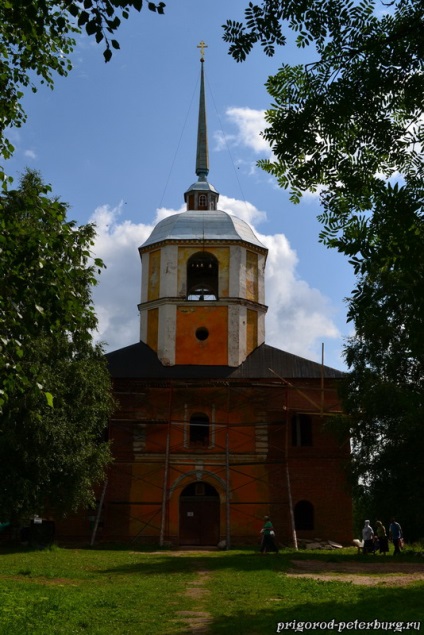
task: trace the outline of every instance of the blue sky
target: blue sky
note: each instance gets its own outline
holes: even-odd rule
[[[246,219],[269,249],[266,301],[269,307],[266,326],[266,343],[312,359],[321,360],[321,342],[325,344],[325,363],[341,369],[343,340],[352,330],[346,323],[346,306],[343,300],[353,288],[353,275],[345,258],[319,244],[318,201],[315,195],[306,195],[299,206],[290,203],[288,193],[278,188],[274,180],[255,166],[256,161],[271,152],[259,135],[263,125],[263,112],[271,103],[264,85],[268,76],[275,73],[282,62],[300,63],[313,54],[289,45],[278,50],[274,58],[267,58],[259,48],[242,64],[237,64],[228,54],[220,26],[228,19],[241,19],[245,3],[222,0],[168,0],[164,17],[143,9],[140,14],[134,11],[116,34],[121,46],[107,65],[103,62],[102,47],[86,36],[80,36],[73,57],[74,68],[66,79],[57,78],[54,91],[41,86],[37,94],[28,93],[23,103],[29,119],[21,129],[10,131],[17,152],[5,167],[15,177],[27,166],[39,170],[58,196],[70,205],[69,217],[81,224],[95,221],[97,228],[96,254],[108,265],[93,295],[99,319],[99,337],[110,351],[139,340],[137,305],[139,301],[141,273],[137,249],[160,218],[183,210],[183,193],[195,179],[195,153],[200,67],[199,41],[207,42],[205,70],[210,162],[209,180],[221,194],[219,207]]]

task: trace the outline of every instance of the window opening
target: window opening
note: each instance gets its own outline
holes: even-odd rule
[[[295,505],[294,512],[295,522],[295,526],[296,530],[314,530],[314,509],[313,505],[308,501],[304,500],[299,502]]]
[[[218,299],[218,260],[211,254],[207,252],[198,252],[189,258],[187,265],[187,287],[188,291],[187,300],[204,301],[212,301]]]
[[[215,488],[207,482],[200,481],[198,482],[192,483],[184,488],[184,489],[181,493],[181,497],[185,497],[204,496],[212,498],[219,498],[219,495]]]
[[[196,331],[195,336],[196,334],[196,338],[200,341],[205,341],[208,337],[209,336],[209,332],[207,328],[205,327],[199,327]]]
[[[300,414],[295,414],[292,419],[292,445],[297,447],[308,446],[312,446],[312,421],[310,415]]]
[[[208,446],[209,442],[209,430],[210,426],[209,422],[209,418],[206,414],[200,413],[195,413],[190,419],[190,445],[197,446],[201,447]]]

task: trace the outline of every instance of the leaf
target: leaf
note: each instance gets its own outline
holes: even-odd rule
[[[53,405],[54,398],[53,395],[49,392],[45,392],[44,394],[45,394],[47,405],[51,408],[55,407]]]
[[[90,35],[96,34],[96,41],[99,42],[103,39],[103,34],[102,34],[97,21],[95,19],[91,19],[91,20],[87,22],[85,29],[87,34]]]
[[[82,26],[86,23],[88,22],[89,18],[90,17],[88,12],[83,10],[84,11],[81,11],[78,17],[78,26]]]

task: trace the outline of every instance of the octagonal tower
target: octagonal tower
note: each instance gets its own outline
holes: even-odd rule
[[[209,163],[204,78],[204,60],[202,55],[196,162],[197,181],[185,192],[186,211],[171,216],[158,223],[149,237],[138,250],[143,261],[140,312],[140,339],[154,350],[164,365],[208,365],[239,366],[265,339],[265,297],[264,278],[267,250],[245,221],[218,209],[219,193],[208,181]]]

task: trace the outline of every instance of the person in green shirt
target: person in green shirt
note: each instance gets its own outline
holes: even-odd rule
[[[278,548],[275,541],[275,532],[271,521],[269,516],[264,516],[264,524],[261,530],[262,539],[261,542],[260,553],[264,554],[269,551],[273,551],[278,554]]]

